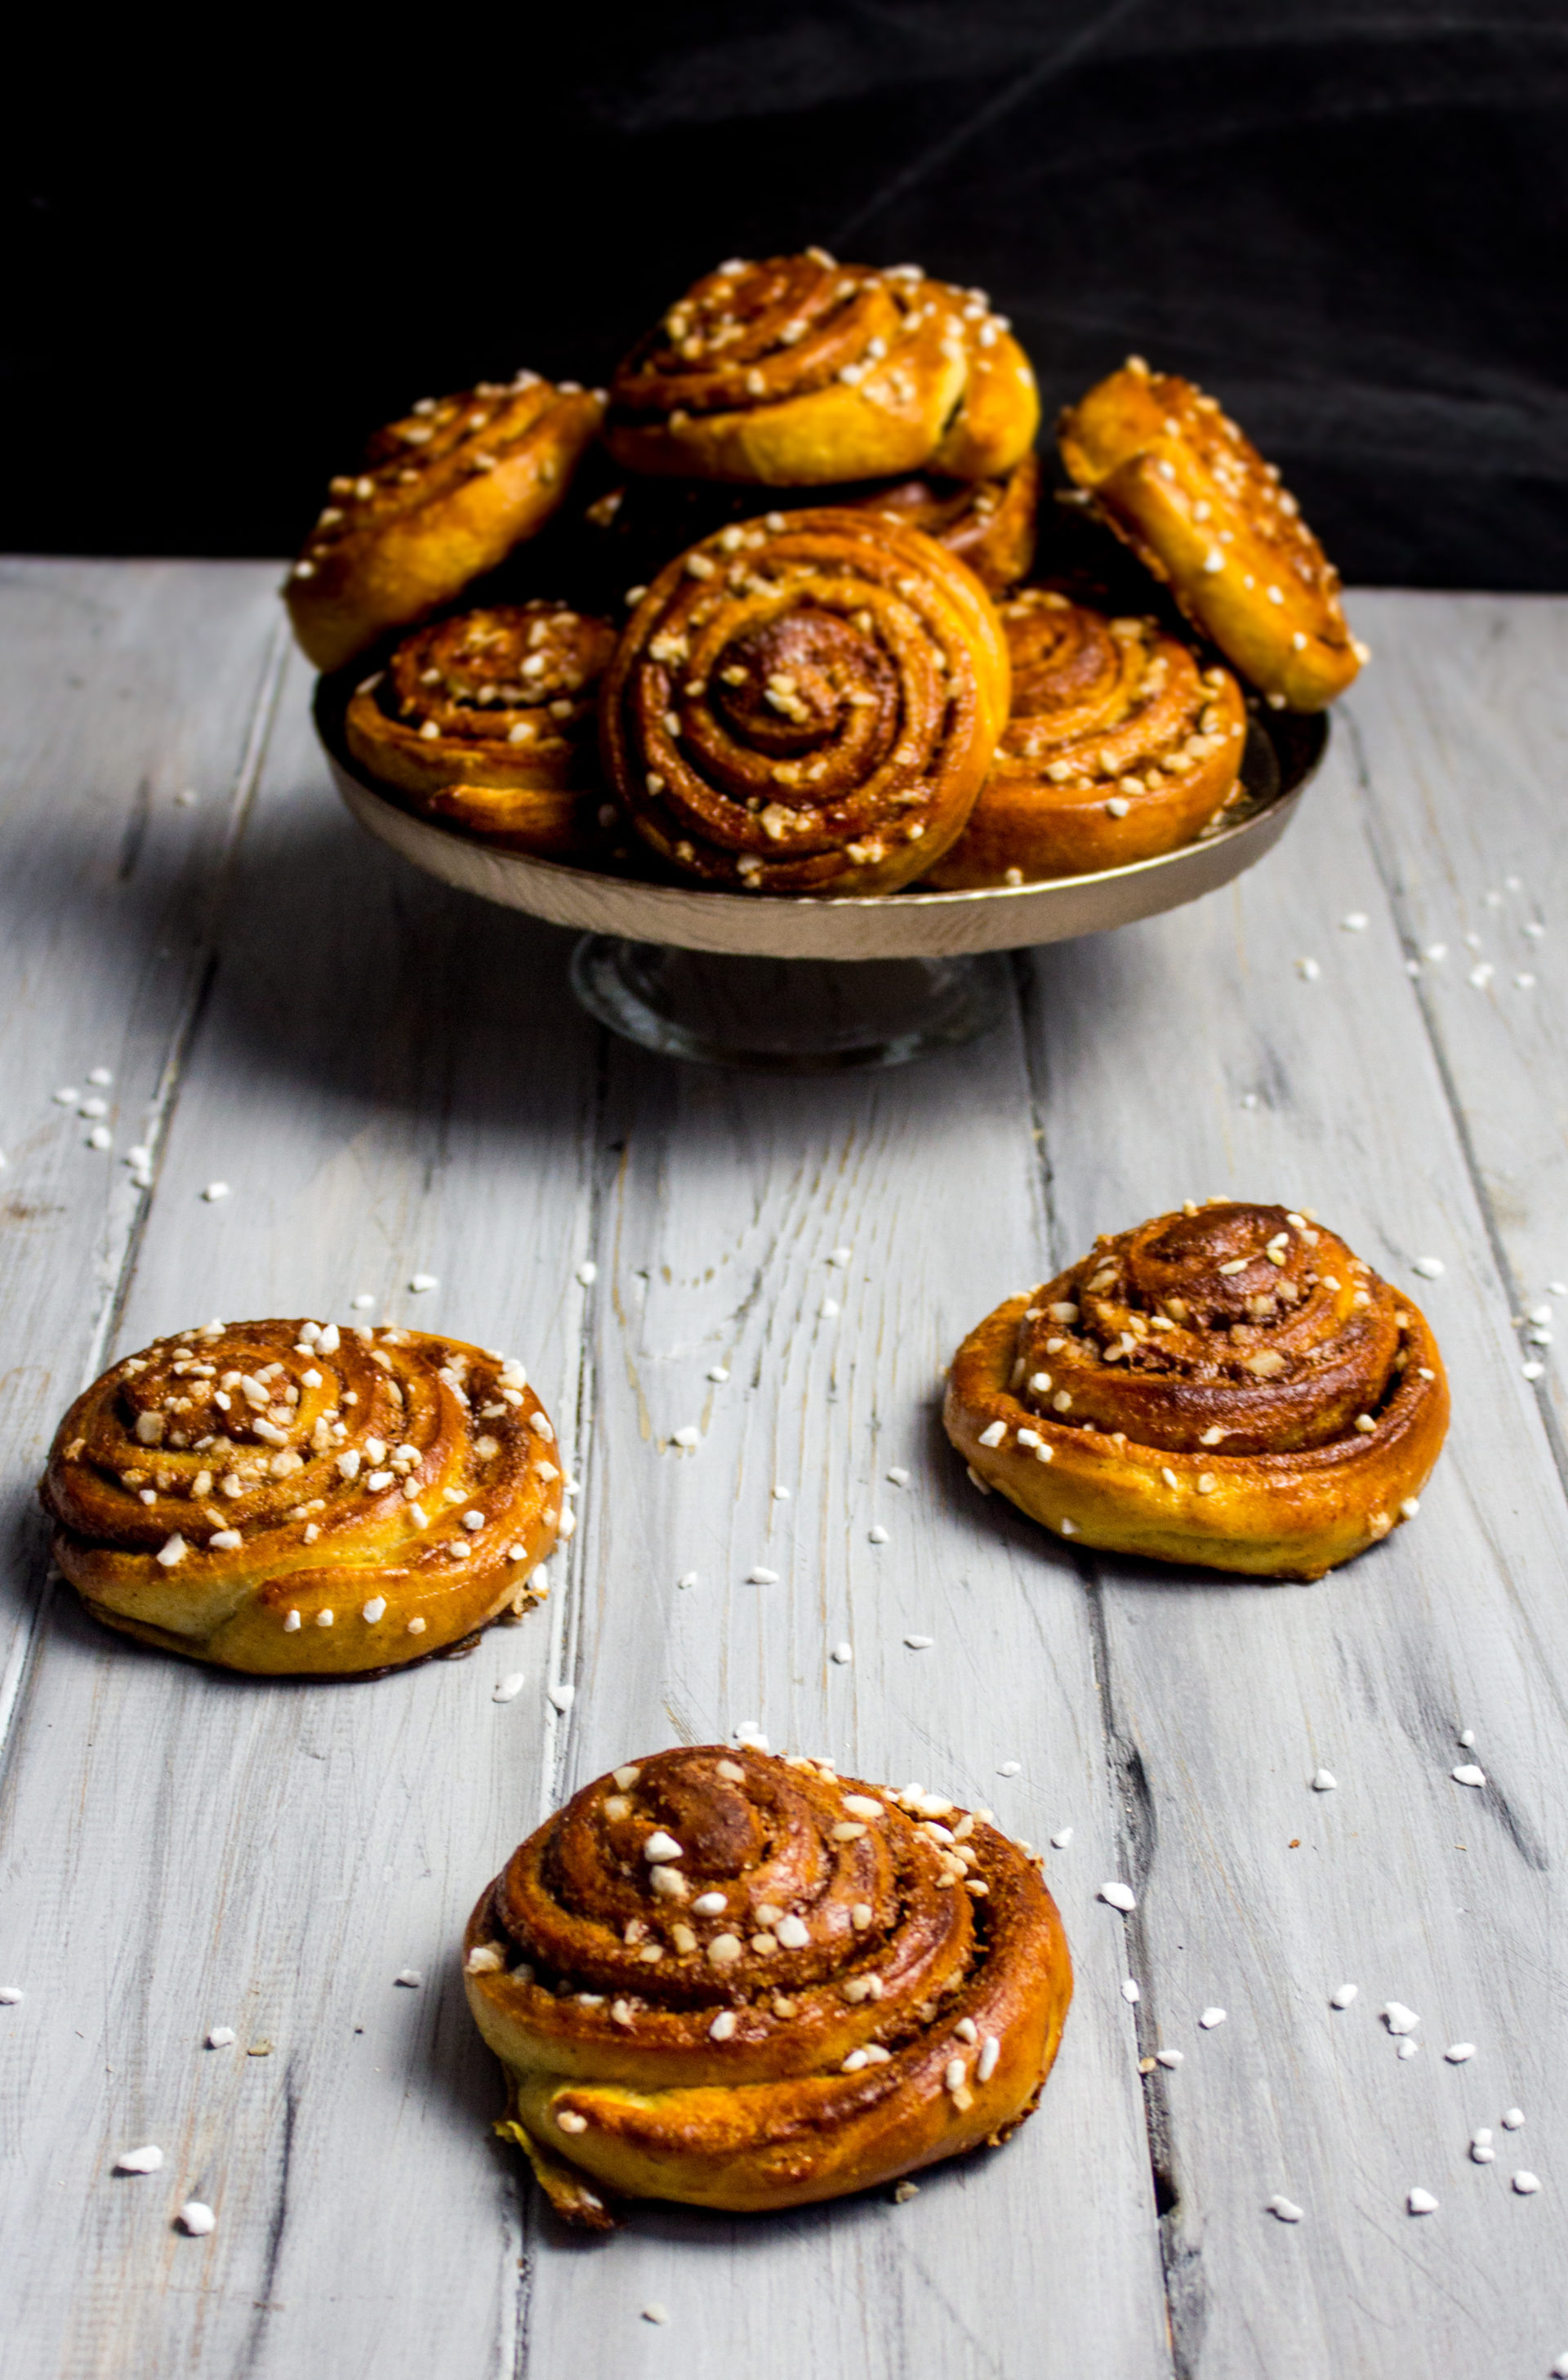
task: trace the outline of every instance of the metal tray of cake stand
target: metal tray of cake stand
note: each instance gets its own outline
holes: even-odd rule
[[[1263,858],[1282,836],[1328,745],[1327,716],[1254,710],[1242,771],[1243,793],[1213,832],[1167,855],[1112,869],[1039,883],[954,892],[917,889],[874,897],[769,897],[721,892],[622,873],[595,872],[498,848],[409,812],[354,772],[341,741],[341,703],[330,680],[321,683],[316,722],[337,790],[359,824],[424,871],[480,897],[583,933],[572,959],[572,987],[584,1008],[626,1038],[667,1055],[767,1072],[816,1073],[897,1063],[975,1038],[1000,1020],[1008,994],[1004,951],[1105,931],[1188,903],[1227,883]]]

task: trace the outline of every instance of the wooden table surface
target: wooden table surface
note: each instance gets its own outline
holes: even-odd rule
[[[1019,955],[1005,1027],[969,1050],[881,1076],[789,1084],[670,1065],[610,1040],[571,1002],[565,937],[423,880],[357,831],[328,790],[268,565],[42,562],[3,570],[0,1406],[6,1472],[0,1980],[26,1996],[0,2009],[0,2285],[8,2375],[407,2380],[1254,2380],[1538,2379],[1568,2346],[1562,1854],[1568,1840],[1568,1539],[1560,1372],[1530,1310],[1568,1311],[1568,601],[1365,594],[1351,608],[1378,659],[1337,714],[1330,761],[1279,851],[1228,892],[1122,934]],[[1038,2114],[1010,2145],[891,2192],[772,2220],[647,2205],[606,2242],[566,2238],[489,2129],[500,2076],[468,2019],[455,1954],[465,1912],[507,1852],[566,1791],[621,1759],[746,1724],[871,1778],[942,1790],[1044,1846],[1078,1972],[1064,2051]],[[31,1488],[63,1406],[112,1356],[212,1315],[347,1318],[363,1293],[385,1315],[520,1352],[567,1445],[582,1517],[542,1610],[464,1659],[354,1687],[250,1682],[147,1653],[96,1628],[55,1582]],[[1076,1554],[970,1488],[939,1430],[940,1366],[978,1318],[1112,1229],[1215,1192],[1311,1206],[1432,1317],[1454,1384],[1453,1430],[1416,1524],[1316,1586],[1259,1585]],[[108,1067],[108,1153],[60,1091]],[[1394,1999],[1421,2014],[1407,2059],[1378,2015]],[[161,2174],[113,2177],[119,2152],[156,2141]],[[172,2228],[187,2197],[216,2208],[211,2238]],[[1130,1920],[1095,1898],[1116,1876],[1140,1896]],[[132,1183],[130,1146],[152,1148],[152,1188]]]

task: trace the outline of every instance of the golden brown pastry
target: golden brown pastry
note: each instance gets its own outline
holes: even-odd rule
[[[97,1619],[145,1642],[230,1669],[272,1674],[347,1675],[385,1670],[456,1644],[509,1607],[527,1608],[531,1572],[548,1557],[562,1525],[563,1480],[553,1428],[518,1363],[445,1337],[402,1330],[270,1320],[210,1326],[161,1340],[113,1366],[77,1399],[58,1428],[40,1494],[55,1524],[55,1558]]]
[[[595,814],[602,796],[598,769],[596,704],[598,684],[614,650],[616,634],[608,623],[555,602],[537,601],[462,613],[417,630],[396,648],[384,669],[360,684],[347,708],[345,733],[350,752],[367,775],[397,792],[423,813],[464,828],[500,845],[562,858],[586,857],[596,846]]]
[[[1304,711],[1322,708],[1352,682],[1367,652],[1351,635],[1340,601],[1339,578],[1279,477],[1214,399],[1176,375],[1152,373],[1141,358],[1132,358],[1063,415],[1059,431],[1062,456],[1074,481],[1092,493],[1103,516],[1246,678],[1278,702]]]
[[[363,470],[333,479],[329,500],[290,575],[285,593],[298,641],[317,668],[332,673],[367,650],[389,631],[414,624],[456,599],[473,579],[498,565],[517,543],[537,531],[560,504],[579,458],[601,427],[603,395],[523,371],[510,384],[481,383],[473,390],[422,403],[371,439]]]
[[[989,1821],[912,1787],[901,1794],[837,1776],[829,1764],[716,1745],[663,1752],[598,1779],[526,1840],[480,1899],[465,1935],[465,1980],[475,2022],[507,2070],[510,2109],[496,2130],[518,2142],[560,2214],[598,2228],[613,2222],[604,2192],[752,2211],[789,2208],[859,2190],[1006,2136],[1031,2110],[1057,2051],[1073,1984],[1059,1915],[1033,1861]]]
[[[947,480],[929,476],[901,481],[855,500],[936,538],[971,568],[993,596],[999,596],[1027,575],[1034,556],[1039,475],[1038,458],[1031,451],[1005,476],[995,480]]]
[[[1051,589],[1029,588],[999,606],[1012,662],[1012,716],[964,832],[928,879],[940,889],[956,890],[1087,873],[1149,858],[1190,841],[1235,791],[1246,738],[1246,704],[1233,674],[1218,667],[1203,671],[1189,648],[1148,619],[1110,618]]]
[[[1097,1245],[1092,1254],[1036,1292],[1010,1299],[965,1341],[950,1366],[944,1425],[976,1476],[1057,1533],[1098,1548],[1239,1572],[1314,1580],[1411,1518],[1446,1434],[1450,1401],[1442,1364],[1425,1318],[1328,1231],[1280,1207],[1216,1201],[1168,1214]]]
[[[638,604],[604,682],[600,721],[605,770],[639,834],[679,873],[724,889],[783,893],[882,893],[909,882],[960,832],[990,763],[1008,707],[1008,658],[996,613],[974,576],[933,540],[860,509],[781,512],[720,530],[664,569]]]
[[[1031,447],[1039,419],[1038,393],[1027,359],[983,294],[930,280],[913,266],[880,271],[839,262],[814,248],[802,255],[727,263],[698,282],[621,365],[612,383],[608,446],[625,467],[642,472],[778,485],[820,485],[930,468],[966,480],[1007,473]]]

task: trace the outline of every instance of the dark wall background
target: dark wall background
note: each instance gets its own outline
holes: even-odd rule
[[[228,18],[229,62],[190,92],[178,77],[201,53],[108,52],[67,33],[45,66],[15,80],[0,374],[6,433],[0,543],[30,551],[242,554],[289,551],[367,430],[420,395],[528,365],[595,382],[662,305],[719,257],[821,243],[866,261],[909,261],[988,291],[1015,320],[1052,410],[1134,347],[1205,382],[1278,462],[1350,579],[1521,589],[1567,586],[1568,11],[1560,0],[1465,6],[1299,0],[786,0],[779,7],[668,0],[632,19],[552,10],[445,12],[403,30],[365,18],[336,48]]]

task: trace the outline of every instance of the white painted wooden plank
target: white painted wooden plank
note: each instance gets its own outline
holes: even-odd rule
[[[268,660],[276,637],[275,571],[258,565],[219,565],[197,575],[173,565],[74,562],[0,564],[0,1433],[20,1484],[36,1475],[58,1412],[88,1376],[142,1206],[122,1161],[129,1145],[153,1137],[201,983],[213,899],[237,815],[244,808],[270,693]],[[0,1609],[0,1738],[25,1666],[43,1572],[42,1523],[22,1501],[11,1540],[11,1589]],[[115,1150],[89,1150],[86,1136],[98,1124],[52,1096],[73,1085],[84,1099],[103,1098]],[[87,1080],[94,1067],[113,1072],[107,1087]]]
[[[1521,1378],[1504,1285],[1375,862],[1345,736],[1280,853],[1225,897],[1100,943],[1038,955],[1038,1047],[1053,1160],[1057,1258],[1187,1196],[1229,1193],[1310,1204],[1433,1316],[1454,1383],[1453,1433],[1415,1525],[1318,1586],[1267,1588],[1105,1560],[1091,1567],[1105,1623],[1107,1707],[1149,1786],[1137,1842],[1146,2039],[1186,2053],[1182,2070],[1150,2084],[1178,2202],[1165,2224],[1178,2368],[1215,2380],[1282,2372],[1333,2376],[1545,2367],[1568,2341],[1568,2204],[1555,2166],[1568,2100],[1554,2048],[1562,2017],[1558,1864],[1568,1821],[1568,1624],[1561,1491],[1535,1401]],[[1379,639],[1380,674],[1399,676],[1406,643],[1442,644],[1444,607],[1408,599]],[[1420,2054],[1401,2063],[1376,2014],[1392,1998],[1421,2012]],[[1425,851],[1431,822],[1403,808],[1397,848]],[[1495,2129],[1496,2165],[1472,2165],[1465,2145],[1475,2124]],[[1409,777],[1374,787],[1380,819],[1414,797]],[[1076,1565],[1043,1539],[1036,1554],[1041,1581]],[[1276,2191],[1307,2209],[1295,2228],[1263,2211]],[[1450,1780],[1467,1755],[1492,1779],[1482,1794]],[[1539,2197],[1513,2196],[1508,2176],[1522,2166],[1541,2175]],[[1413,2185],[1439,2197],[1437,2216],[1404,2212]],[[1328,1996],[1346,1980],[1361,1986],[1354,2009],[1332,2012]],[[1515,2140],[1497,2121],[1515,2101],[1531,2119]],[[1425,1253],[1446,1258],[1439,1283],[1412,1274]],[[1319,1762],[1340,1779],[1331,1795],[1308,1790]],[[1197,2027],[1206,2003],[1229,2009],[1222,2028]],[[1477,2057],[1450,2066],[1442,2050],[1464,2038]]]
[[[145,1652],[95,1630],[64,1590],[21,1708],[4,1819],[6,1878],[0,1965],[29,1995],[6,2019],[5,2150],[12,2180],[0,2216],[10,2333],[32,2374],[462,2374],[512,2371],[521,2289],[516,2166],[488,2137],[495,2076],[465,2011],[454,1949],[476,1891],[538,1813],[553,1607],[487,1639],[475,1656],[371,1684],[306,1687],[231,1679]],[[594,1038],[565,992],[563,939],[420,880],[364,840],[327,792],[306,718],[307,672],[291,662],[281,717],[237,864],[213,987],[188,1058],[118,1343],[218,1312],[334,1314],[368,1290],[393,1314],[522,1353],[570,1451],[588,1417],[575,1269],[586,1234]],[[147,2139],[166,2150],[161,2175],[111,2180],[116,2153]],[[194,2193],[218,2211],[213,2237],[188,2240],[170,2228],[175,2207]],[[521,1666],[523,1697],[497,1707],[496,1678]],[[238,2029],[236,2048],[202,2049],[213,2022]],[[233,1196],[207,1205],[200,1186],[221,1174]],[[439,1276],[439,1291],[409,1294],[416,1269]],[[419,1991],[394,1985],[405,1967],[424,1972]]]
[[[1039,1844],[1070,1824],[1072,1847],[1046,1857],[1078,1963],[1078,1999],[1039,2111],[1003,2151],[923,2175],[919,2198],[895,2206],[886,2190],[775,2222],[641,2207],[613,2248],[584,2255],[542,2237],[530,2324],[529,2371],[629,2376],[662,2372],[839,2374],[1152,2374],[1168,2369],[1152,2201],[1119,1919],[1092,1897],[1114,1865],[1114,1811],[1103,1759],[1089,1616],[1073,1574],[1042,1577],[1032,1548],[970,1517],[975,1496],[941,1439],[938,1366],[996,1283],[1030,1280],[1041,1236],[1039,1167],[1016,1029],[971,1052],[871,1081],[779,1084],[613,1061],[612,1169],[602,1200],[594,1321],[600,1412],[584,1535],[585,1640],[571,1763],[573,1783],[672,1740],[711,1741],[751,1720],[775,1745],[830,1754],[845,1770],[986,1804]],[[639,2321],[649,2301],[669,2307],[668,2331]],[[691,1454],[669,1442],[688,1423],[703,1432]],[[778,1571],[778,1585],[748,1584],[755,1564]],[[840,1638],[855,1647],[852,1666],[829,1658]],[[906,1649],[906,1632],[933,1636],[930,1651]]]

